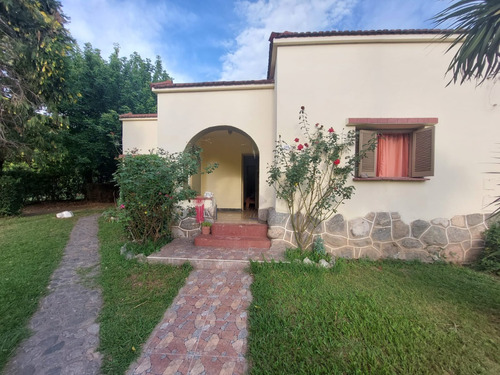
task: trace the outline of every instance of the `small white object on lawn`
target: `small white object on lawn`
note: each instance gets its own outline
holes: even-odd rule
[[[74,214],[70,211],[64,211],[60,213],[57,213],[56,216],[58,218],[69,218],[74,216]]]

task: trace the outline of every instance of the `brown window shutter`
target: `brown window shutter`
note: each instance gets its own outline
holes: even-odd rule
[[[365,157],[361,159],[359,166],[358,173],[358,177],[376,177],[377,155],[376,149],[366,151]],[[373,131],[365,130],[359,130],[359,150],[362,151],[367,149],[370,140],[377,137],[377,132]]]
[[[433,125],[432,127],[430,127],[414,131],[412,135],[411,177],[417,177],[434,176],[434,149],[435,129]]]

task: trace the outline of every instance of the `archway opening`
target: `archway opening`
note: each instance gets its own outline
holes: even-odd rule
[[[191,186],[201,195],[210,192],[215,198],[218,209],[239,211],[250,210],[258,211],[259,183],[259,154],[258,147],[250,136],[237,128],[230,126],[217,126],[205,129],[192,138],[187,147],[195,145],[202,149],[201,158],[201,171],[210,163],[218,163],[218,167],[212,174],[199,174],[192,177]]]

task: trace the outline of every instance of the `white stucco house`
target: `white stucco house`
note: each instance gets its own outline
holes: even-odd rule
[[[436,30],[385,30],[347,32],[271,33],[267,79],[251,81],[184,83],[161,82],[150,85],[158,98],[158,114],[122,114],[124,151],[138,149],[143,152],[159,147],[172,152],[181,151],[195,143],[203,148],[202,163],[219,162],[219,168],[212,174],[193,177],[192,186],[202,194],[207,190],[214,194],[219,208],[244,209],[245,198],[254,194],[260,219],[269,225],[269,237],[276,241],[294,243],[285,206],[275,199],[274,189],[266,183],[268,165],[273,161],[273,149],[279,135],[291,141],[299,131],[297,116],[300,107],[305,106],[311,123],[324,123],[338,131],[354,129],[360,131],[360,143],[369,134],[393,135],[405,144],[405,168],[398,172],[379,172],[383,163],[392,163],[376,153],[364,160],[352,182],[356,190],[353,198],[340,206],[338,214],[323,224],[318,234],[322,235],[329,252],[346,257],[391,257],[405,259],[435,259],[440,257],[459,262],[469,261],[477,255],[482,245],[480,233],[486,228],[487,215],[493,208],[487,205],[499,194],[499,175],[488,173],[498,171],[495,158],[500,140],[500,84],[490,80],[477,87],[474,82],[447,85],[451,78],[445,74],[453,53],[445,53],[451,44]]]

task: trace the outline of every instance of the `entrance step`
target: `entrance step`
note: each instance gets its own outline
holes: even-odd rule
[[[274,260],[278,262],[285,261],[284,253],[285,249],[284,243],[274,243],[269,249],[247,248],[232,249],[224,248],[195,246],[192,238],[176,238],[170,243],[164,246],[159,252],[152,254],[147,257],[148,262],[153,263],[161,263],[177,265],[181,265],[188,262],[194,267],[198,269],[242,269],[246,268],[250,265],[250,261],[258,262]]]
[[[219,223],[214,223],[211,235],[200,235],[195,238],[194,241],[195,246],[199,246],[214,247],[234,249],[248,248],[269,249],[271,245],[271,241],[267,237],[267,232],[268,228],[266,224],[241,224]]]

